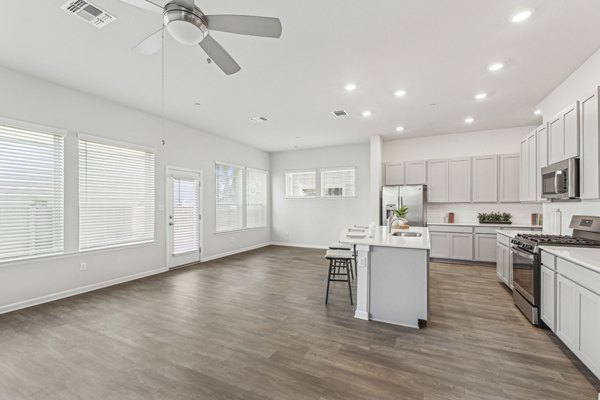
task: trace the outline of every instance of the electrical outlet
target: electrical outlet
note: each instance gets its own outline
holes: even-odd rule
[[[80,270],[83,271],[87,271],[87,264],[86,262],[82,262],[80,266]]]

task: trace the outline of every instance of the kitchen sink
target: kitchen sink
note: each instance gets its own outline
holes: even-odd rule
[[[392,232],[392,236],[411,237],[422,237],[422,233],[416,232],[394,232],[393,234]]]

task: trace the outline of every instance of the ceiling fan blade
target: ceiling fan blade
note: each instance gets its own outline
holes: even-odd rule
[[[232,75],[242,69],[237,63],[231,56],[215,39],[208,35],[201,41],[199,45],[226,75]]]
[[[152,1],[146,0],[121,0],[121,1],[140,8],[151,11],[159,13],[163,13],[163,6],[160,5]]]
[[[190,10],[192,10],[195,8],[195,4],[194,0],[174,0],[174,3],[178,3],[177,4],[186,8]]]
[[[148,37],[143,40],[139,44],[132,48],[132,52],[133,51],[139,54],[146,55],[151,55],[156,53],[162,48],[163,42],[163,27],[161,29],[155,32]]]
[[[206,17],[209,30],[214,30],[238,34],[265,37],[278,38],[282,35],[282,26],[280,20],[276,18],[256,16],[234,15],[207,15]]]

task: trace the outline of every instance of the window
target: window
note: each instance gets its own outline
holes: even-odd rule
[[[63,175],[64,161],[64,139],[62,134],[46,133],[41,129],[19,124],[0,125],[0,261],[44,255],[55,254],[64,252],[64,179]]]
[[[308,171],[286,172],[286,197],[314,197],[316,194],[316,173],[314,170]]]
[[[154,213],[155,193],[154,170],[155,157],[152,151],[119,146],[99,139],[85,137],[80,134],[79,148],[79,249],[83,250],[145,242],[154,240]]]
[[[325,197],[355,197],[355,168],[345,168],[343,169],[339,169],[321,170],[321,195]]]
[[[253,169],[247,169],[247,188],[246,221],[247,228],[265,227],[267,224],[267,192],[268,188],[267,179],[268,175],[267,172]]]
[[[235,166],[217,163],[215,167],[216,177],[216,231],[219,232],[239,229],[243,228],[243,168]]]

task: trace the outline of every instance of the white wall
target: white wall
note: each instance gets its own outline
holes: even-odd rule
[[[500,154],[513,154],[520,153],[520,143],[524,136],[533,130],[533,126],[522,127],[424,137],[393,140],[384,142],[383,147],[383,163],[406,161],[453,158]],[[517,203],[505,204],[470,204],[428,204],[428,222],[443,222],[446,215],[450,212],[455,212],[455,223],[477,223],[477,213],[496,211],[513,213],[513,224],[531,224],[531,213],[542,213],[542,204],[521,204]]]
[[[569,76],[557,87],[541,101],[537,108],[541,110],[543,115],[544,121],[548,121],[561,110],[572,104],[582,96],[592,91],[596,86],[600,85],[600,50],[598,50],[576,70]]]
[[[582,96],[592,91],[596,86],[600,85],[600,50],[595,53],[575,71],[568,77],[541,102],[538,107],[543,113],[545,122],[568,105],[573,103]],[[573,215],[589,215],[600,216],[600,201],[582,201],[580,202],[563,202],[545,203],[543,207],[545,225],[544,230],[546,233],[565,234],[570,234],[571,230],[569,228],[570,220]],[[558,209],[560,213],[554,214]]]
[[[520,153],[520,142],[526,134],[536,128],[534,126],[513,128],[433,136],[393,140],[385,141],[383,145],[383,163],[393,162],[465,157],[500,154],[513,154]]]
[[[364,144],[318,148],[314,149],[271,153],[271,186],[272,242],[323,247],[337,241],[342,230],[354,224],[369,224],[369,186],[370,179],[369,156],[369,143]],[[285,197],[285,172],[291,170],[314,169],[336,167],[352,167],[356,167],[356,198],[322,198],[290,199]],[[319,181],[319,172],[316,179]]]
[[[95,97],[12,71],[0,68],[0,116],[69,130],[65,145],[66,151],[65,182],[66,240],[73,244],[72,239],[77,237],[76,140],[75,133],[80,132],[156,148],[156,197],[156,242],[151,244],[110,250],[81,253],[21,262],[0,264],[0,312],[6,311],[118,280],[131,276],[141,276],[164,268],[166,255],[164,210],[165,198],[165,169],[167,165],[196,169],[204,171],[203,230],[204,250],[203,257],[210,257],[270,242],[270,228],[256,229],[225,234],[215,234],[215,193],[214,160],[222,161],[266,170],[269,166],[269,155],[264,152],[172,122],[165,122],[164,131],[160,118]],[[80,262],[87,262],[88,271],[80,271]],[[160,145],[163,138],[167,141],[165,146]]]

